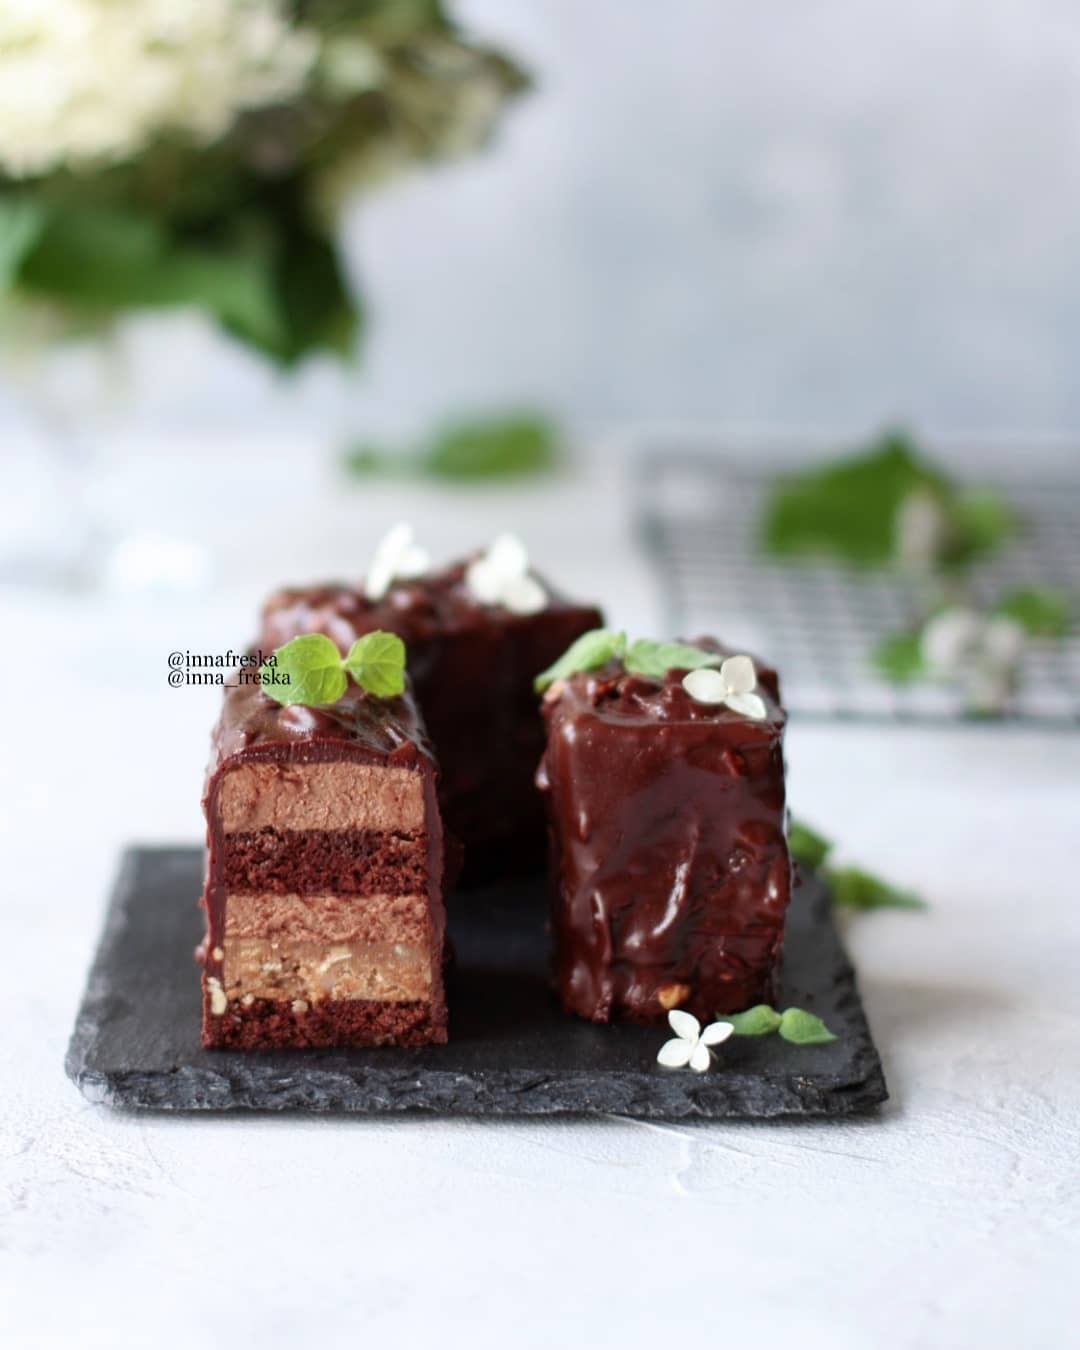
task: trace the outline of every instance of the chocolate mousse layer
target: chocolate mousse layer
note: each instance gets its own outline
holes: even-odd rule
[[[593,1020],[661,1021],[672,1008],[685,1008],[703,1020],[773,999],[791,883],[791,867],[785,837],[785,789],[782,741],[785,722],[775,671],[755,662],[766,717],[756,721],[721,704],[698,703],[681,685],[686,670],[671,670],[657,680],[629,673],[616,661],[598,672],[577,674],[551,687],[543,703],[548,739],[537,781],[546,801],[551,831],[555,984],[565,1010]],[[693,644],[724,655],[733,654],[709,638]]]
[[[467,876],[531,869],[542,860],[544,848],[543,808],[533,780],[543,748],[544,733],[532,682],[578,635],[603,623],[598,609],[569,602],[543,581],[548,603],[540,612],[522,616],[498,605],[482,605],[464,582],[468,559],[433,574],[393,584],[384,599],[368,601],[361,585],[334,583],[278,591],[264,607],[259,646],[267,652],[301,633],[320,632],[330,637],[344,653],[361,634],[377,629],[395,632],[405,640],[412,683],[438,755],[440,770],[440,801],[447,828],[465,845]]]
[[[282,707],[251,684],[228,689],[215,733],[204,798],[208,847],[203,989],[203,1043],[209,1047],[321,1046],[434,1043],[446,1040],[446,1010],[442,979],[444,857],[434,757],[412,695],[380,700],[354,686],[331,708]]]

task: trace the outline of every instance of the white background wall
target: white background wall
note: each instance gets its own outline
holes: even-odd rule
[[[468,0],[457,11],[480,32],[498,36],[533,65],[539,92],[510,116],[493,156],[416,180],[358,213],[353,244],[367,280],[377,324],[364,373],[365,397],[384,407],[488,402],[513,393],[533,395],[585,421],[690,420],[728,425],[852,428],[899,416],[940,432],[1076,432],[1080,427],[1076,352],[1080,321],[1080,8],[1066,0],[913,0],[903,5],[837,0],[673,0],[664,6],[632,0]]]

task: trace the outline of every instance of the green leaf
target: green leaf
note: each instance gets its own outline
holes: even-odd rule
[[[556,436],[552,425],[542,415],[529,413],[458,422],[439,432],[417,458],[420,472],[437,477],[461,480],[477,480],[523,476],[548,471],[554,467],[557,459]]]
[[[818,554],[837,557],[860,567],[886,564],[893,559],[895,517],[902,502],[915,490],[927,490],[944,497],[948,488],[947,479],[921,457],[910,439],[900,434],[887,434],[868,451],[782,478],[769,498],[761,526],[763,544],[767,552],[779,556]]]
[[[947,517],[952,537],[946,549],[944,561],[953,566],[964,565],[995,551],[1017,530],[1017,522],[1014,512],[1000,493],[984,487],[957,492],[947,504]]]
[[[364,635],[353,643],[344,661],[345,668],[359,685],[369,693],[381,697],[394,697],[403,693],[405,685],[405,647],[401,638],[394,634],[378,630]]]
[[[275,651],[276,666],[263,665],[261,672],[269,682],[262,684],[263,692],[286,706],[297,704],[316,706],[333,704],[344,694],[348,682],[340,653],[330,638],[320,634],[308,634],[293,638]],[[279,680],[283,675],[288,680],[285,684],[269,683],[276,676]]]
[[[840,907],[863,911],[884,908],[919,909],[927,908],[926,902],[913,893],[897,889],[871,873],[855,867],[829,868],[826,875],[834,904]]]
[[[788,846],[791,856],[800,863],[808,867],[820,867],[825,861],[833,846],[831,841],[804,823],[793,818],[789,821],[788,832]]]
[[[341,467],[348,476],[366,477],[383,473],[392,468],[393,460],[381,450],[371,445],[361,443],[346,447],[341,454]]]
[[[917,632],[901,632],[888,635],[876,645],[871,654],[871,661],[875,668],[888,679],[899,684],[907,683],[925,674],[927,669],[921,643],[921,635]]]
[[[785,1010],[779,1019],[779,1035],[784,1039],[796,1045],[820,1044],[834,1041],[838,1038],[830,1031],[820,1017],[798,1008],[790,1007]]]
[[[258,254],[196,246],[172,239],[158,220],[131,211],[67,204],[50,216],[25,258],[19,274],[20,286],[75,309],[106,311],[191,305],[206,310],[237,335],[262,348],[279,348],[285,338],[268,266]]]
[[[638,639],[629,646],[624,661],[627,670],[650,678],[661,678],[670,669],[685,669],[690,670],[708,666],[719,666],[723,660],[722,656],[687,644]]]
[[[1068,631],[1072,610],[1072,598],[1065,589],[1049,586],[1013,589],[1005,595],[995,609],[996,614],[1013,619],[1021,625],[1029,635],[1040,637],[1061,637]]]
[[[626,649],[626,633],[605,629],[595,629],[587,632],[574,641],[558,660],[534,678],[534,689],[540,694],[556,681],[578,672],[589,671],[602,667],[611,659],[623,656]]]
[[[350,291],[335,242],[311,229],[305,222],[288,219],[288,212],[281,231],[273,274],[276,307],[282,322],[282,337],[275,354],[290,365],[314,350],[325,350],[347,357],[355,348],[360,319],[357,301]]]
[[[717,1014],[718,1019],[730,1023],[734,1030],[734,1034],[744,1036],[757,1036],[770,1034],[779,1028],[782,1020],[780,1014],[769,1005],[760,1004],[740,1013],[730,1014]]]
[[[0,197],[0,296],[15,282],[24,259],[38,240],[46,224],[48,213],[44,203],[21,197]]]
[[[984,488],[960,490],[904,435],[889,432],[865,452],[835,460],[781,479],[768,500],[760,529],[765,550],[778,556],[819,555],[838,558],[855,566],[870,567],[893,563],[896,556],[896,524],[901,506],[916,492],[939,503],[944,527],[936,561],[942,569],[961,568],[999,548],[1018,529],[1015,513],[1000,493]]]

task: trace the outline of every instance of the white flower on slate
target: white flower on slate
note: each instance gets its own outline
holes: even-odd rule
[[[1012,620],[1001,616],[986,616],[966,607],[953,607],[942,611],[927,622],[921,635],[921,648],[923,659],[932,672],[940,676],[958,681],[964,686],[969,704],[977,711],[990,712],[999,710],[1011,692],[1024,651],[1025,640],[1022,628]]]
[[[757,675],[752,659],[746,655],[735,655],[725,659],[718,668],[699,668],[688,673],[683,680],[683,687],[696,701],[708,704],[722,704],[736,712],[754,720],[764,720],[767,716],[767,708],[762,698],[755,691],[757,687]]]
[[[528,556],[524,544],[514,534],[504,533],[495,539],[484,554],[469,564],[465,576],[465,586],[477,600],[486,605],[501,606],[518,615],[530,615],[543,611],[549,600],[543,587],[529,572]]]
[[[705,1072],[710,1066],[712,1059],[711,1048],[723,1043],[733,1034],[734,1028],[730,1022],[715,1022],[702,1029],[699,1020],[688,1012],[676,1009],[669,1012],[668,1021],[676,1036],[663,1045],[657,1055],[657,1062],[665,1068],[689,1067],[696,1072]]]
[[[411,579],[423,574],[431,566],[428,552],[414,542],[414,530],[410,525],[402,523],[391,528],[377,546],[366,575],[363,594],[370,600],[380,600],[385,596],[394,581]]]

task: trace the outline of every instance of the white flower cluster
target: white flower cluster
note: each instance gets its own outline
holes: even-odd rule
[[[1007,617],[982,614],[970,608],[958,606],[943,610],[928,621],[921,635],[921,655],[932,674],[961,684],[970,709],[980,712],[999,712],[1005,704],[1015,684],[1025,649],[1025,635],[1020,625]]]
[[[481,604],[506,608],[512,613],[525,616],[538,613],[547,606],[548,596],[542,585],[530,574],[528,554],[524,544],[514,534],[504,533],[496,538],[485,552],[468,566],[464,578],[466,587]]]
[[[413,527],[406,523],[399,523],[391,528],[379,542],[368,568],[364,585],[364,593],[369,600],[376,601],[383,599],[396,581],[413,579],[424,574],[430,568],[430,557],[427,551],[416,543]]]
[[[161,133],[178,132],[208,144],[224,134],[242,111],[290,99],[303,87],[320,51],[318,34],[291,25],[279,0],[11,0],[0,2],[0,173],[21,179],[61,168],[122,162],[136,155]]]

